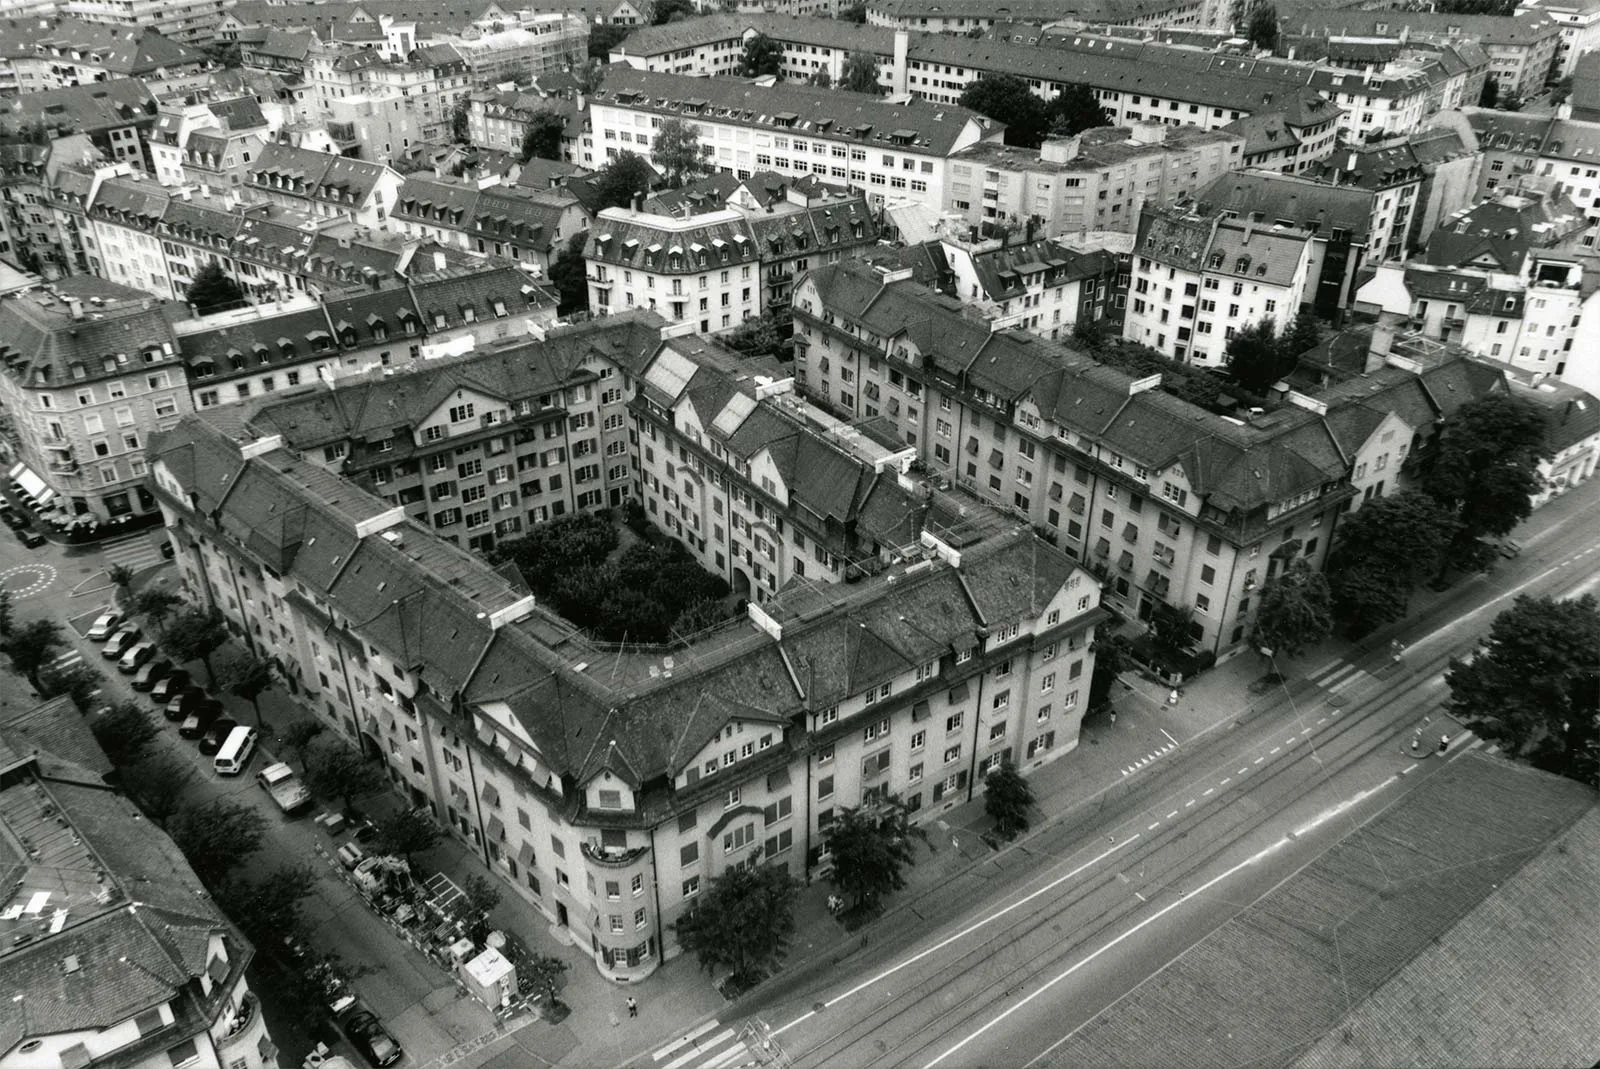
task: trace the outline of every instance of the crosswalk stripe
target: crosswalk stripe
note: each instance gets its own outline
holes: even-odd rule
[[[662,1069],[681,1069],[713,1052],[735,1036],[735,1030],[727,1028],[709,1039],[702,1040],[690,1035],[689,1050],[665,1065]],[[673,1050],[681,1050],[685,1044],[681,1044]],[[713,1027],[717,1022],[712,1022]]]
[[[687,1044],[715,1028],[719,1027],[719,1022],[713,1019],[698,1027],[673,1043],[654,1052],[653,1059],[658,1061],[671,1056]]]
[[[737,1059],[750,1053],[742,1042],[735,1046],[730,1048],[709,1062],[705,1063],[703,1069],[721,1069],[721,1067],[729,1065]]]

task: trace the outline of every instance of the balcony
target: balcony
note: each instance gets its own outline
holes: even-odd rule
[[[587,841],[581,845],[582,852],[587,859],[605,867],[620,868],[631,866],[649,850],[646,845],[623,850],[606,849]]]
[[[225,1038],[232,1038],[238,1035],[248,1028],[255,1018],[257,1006],[257,1000],[253,993],[247,991],[241,1000],[234,1017],[226,1033]]]

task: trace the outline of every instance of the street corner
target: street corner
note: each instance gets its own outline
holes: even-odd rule
[[[0,572],[0,589],[9,593],[13,599],[21,600],[37,596],[43,593],[55,584],[59,576],[57,569],[52,565],[43,563],[28,563],[9,567]]]

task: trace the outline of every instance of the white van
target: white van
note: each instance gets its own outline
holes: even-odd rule
[[[257,730],[241,725],[232,730],[214,759],[214,768],[218,775],[236,775],[240,773],[249,759],[257,740]]]

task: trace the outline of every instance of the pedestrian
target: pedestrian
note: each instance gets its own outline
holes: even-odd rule
[[[636,1018],[638,1015],[638,1006],[635,998],[629,996],[626,1001],[626,1004],[630,1018]]]
[[[1174,707],[1178,702],[1180,694],[1179,690],[1175,687],[1170,690],[1167,704]]]
[[[1420,739],[1414,736],[1411,742],[1410,747],[1412,755],[1417,755],[1420,751]]]
[[[1109,721],[1111,725],[1115,725],[1117,717],[1117,713],[1114,709],[1109,712]]]
[[[1443,754],[1448,750],[1450,739],[1448,734],[1442,734],[1440,738],[1439,747],[1439,753]]]

